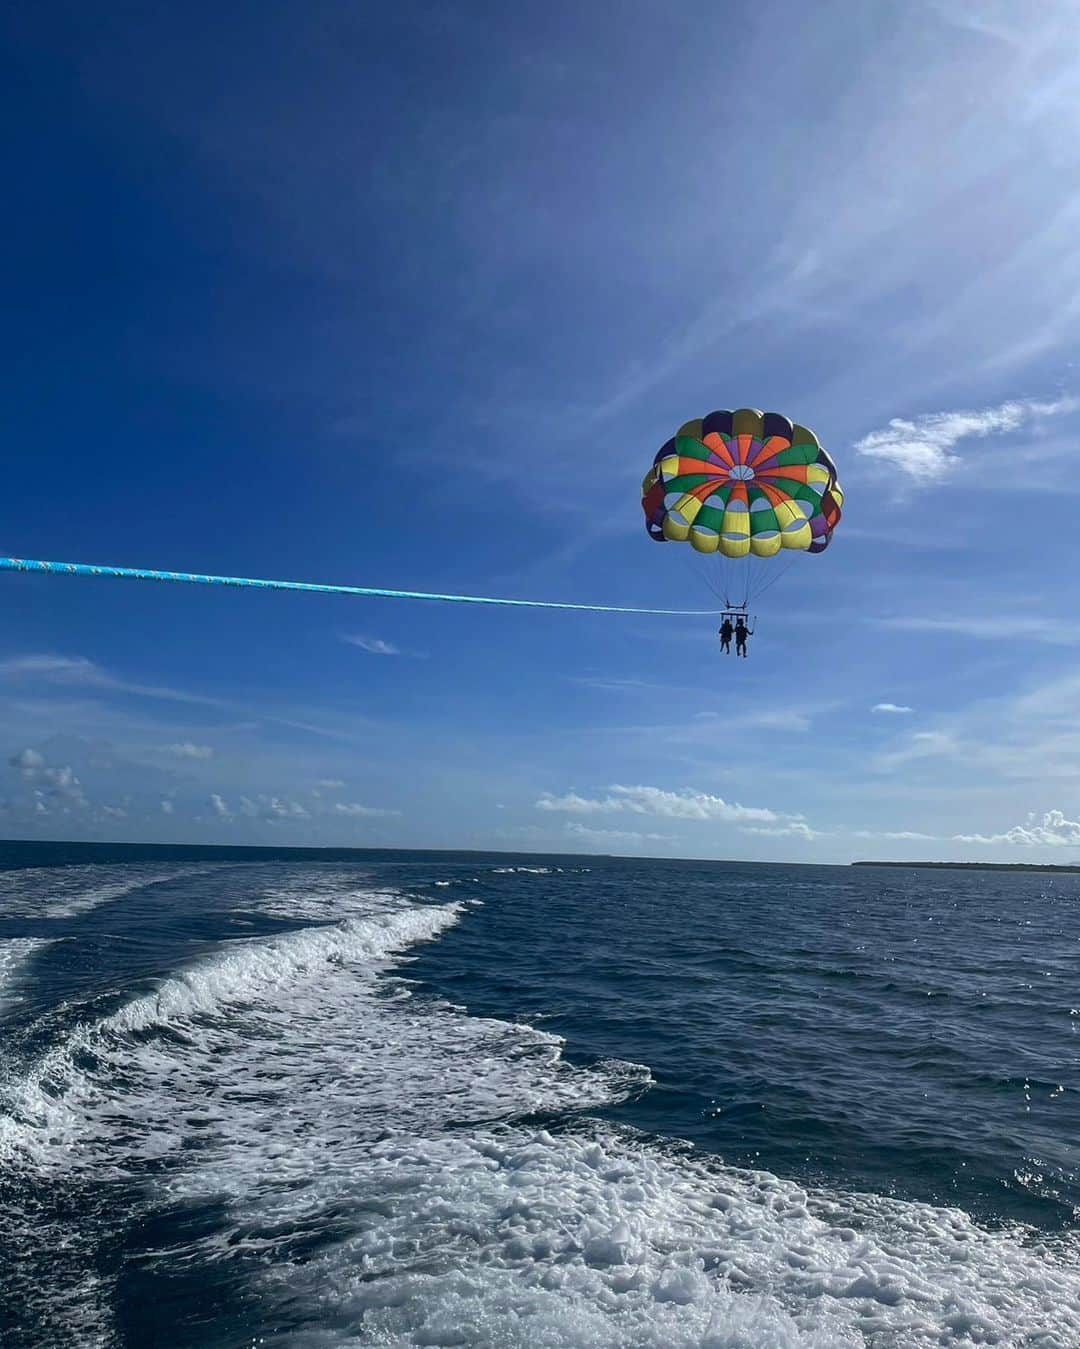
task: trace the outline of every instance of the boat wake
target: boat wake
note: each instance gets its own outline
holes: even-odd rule
[[[264,895],[267,915],[290,913],[309,924],[284,933],[226,942],[101,1017],[79,1024],[1,1089],[2,1252],[22,1314],[50,1327],[56,1343],[133,1344],[134,1289],[198,1286],[187,1312],[177,1311],[176,1343],[201,1342],[184,1321],[209,1293],[254,1308],[262,1344],[289,1345],[655,1346],[742,1349],[991,1344],[1067,1349],[1080,1343],[1080,1269],[1021,1229],[985,1232],[958,1211],[876,1197],[806,1190],[766,1172],[737,1171],[681,1146],[606,1124],[595,1113],[650,1086],[648,1069],[619,1060],[572,1066],[560,1039],[530,1026],[476,1017],[410,986],[402,971],[413,948],[449,933],[470,910],[461,903],[428,903],[313,875]],[[123,1247],[134,1274],[102,1254]]]

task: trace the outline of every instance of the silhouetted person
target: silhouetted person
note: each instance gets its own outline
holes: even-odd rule
[[[719,630],[719,634],[721,643],[721,650],[723,653],[730,654],[730,645],[734,630],[733,626],[729,618],[725,617]]]
[[[753,634],[753,630],[748,628],[744,618],[740,616],[737,620],[734,630],[734,634],[736,642],[736,654],[745,658],[747,655],[747,640],[749,636]]]

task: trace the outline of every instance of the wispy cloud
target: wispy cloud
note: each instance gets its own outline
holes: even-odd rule
[[[820,708],[810,710],[787,707],[739,709],[736,720],[741,727],[777,731],[803,732],[811,729],[813,712],[818,712]],[[730,712],[706,711],[695,715],[696,722],[714,720],[730,726],[732,718]]]
[[[563,677],[567,682],[598,690],[598,691],[650,696],[660,693],[668,694],[695,691],[689,686],[629,676],[624,677],[599,675],[567,675]]]
[[[868,840],[911,841],[936,841],[938,836],[914,830],[886,830],[882,831],[866,830],[854,830],[851,836],[855,838]]]
[[[871,708],[872,713],[891,714],[899,715],[912,713],[914,709],[910,706],[897,704],[890,702],[879,702]]]
[[[401,649],[391,642],[378,638],[356,635],[343,634],[341,640],[369,654],[381,656],[399,656],[404,654]]]
[[[823,836],[823,832],[812,829],[804,820],[791,819],[776,825],[764,826],[742,826],[741,832],[757,836],[778,837],[798,837],[810,842]]]
[[[0,679],[14,680],[32,678],[60,685],[94,689],[145,698],[203,706],[222,707],[223,703],[215,698],[174,689],[166,686],[150,685],[115,677],[87,658],[32,654],[0,661]]]
[[[949,634],[980,640],[1000,641],[1007,636],[1011,640],[1027,640],[1053,646],[1080,646],[1080,622],[1071,618],[1059,618],[1015,612],[1015,606],[1008,606],[1008,614],[988,615],[957,614],[936,616],[918,615],[888,617],[872,620],[876,625],[902,631]]]
[[[87,658],[59,656],[47,654],[30,654],[0,661],[0,681],[32,684],[36,690],[47,689],[50,698],[56,689],[74,688],[84,692],[88,702],[91,697],[123,696],[210,708],[230,714],[237,713],[238,704],[233,701],[156,684],[147,684],[115,675]],[[279,727],[324,739],[349,743],[364,739],[366,728],[372,724],[370,719],[353,716],[349,726],[322,726],[304,719],[258,710],[258,725]],[[253,712],[249,703],[242,707],[246,714]]]
[[[161,752],[183,759],[200,760],[207,760],[213,757],[215,752],[212,746],[200,745],[189,742],[183,742],[160,746]]]
[[[210,797],[210,803],[216,815],[219,819],[227,821],[233,819],[233,814],[224,798],[220,794],[214,793]]]
[[[0,677],[17,677],[25,675],[35,675],[52,676],[58,679],[67,679],[71,682],[84,682],[90,671],[96,670],[92,663],[85,659],[46,655],[28,655],[0,660]]]
[[[357,803],[337,802],[332,809],[334,814],[356,818],[373,818],[398,816],[402,813],[398,810],[372,807]]]
[[[666,742],[679,737],[694,741],[700,738],[700,722],[715,721],[730,724],[733,718],[744,728],[785,731],[805,731],[811,728],[814,717],[828,710],[829,704],[821,702],[794,707],[784,704],[762,705],[760,699],[752,703],[741,703],[736,706],[728,706],[722,711],[707,709],[694,713],[692,720],[661,728],[654,722],[650,728],[653,735],[662,733]],[[563,676],[568,682],[607,693],[615,693],[639,698],[644,705],[653,706],[681,695],[700,697],[700,686],[639,678],[638,677],[599,676]],[[603,725],[588,728],[598,734],[626,734],[643,733],[646,728]]]
[[[891,773],[902,768],[929,770],[938,784],[944,787],[950,782],[968,792],[974,784],[1026,781],[1043,784],[1050,779],[1080,780],[1080,675],[1071,674],[1032,686],[1020,693],[983,698],[969,703],[931,728],[903,737],[895,747],[873,760],[877,768]]]
[[[880,756],[877,761],[878,766],[887,770],[893,770],[916,761],[957,755],[961,747],[953,732],[942,730],[915,732],[898,748]]]
[[[913,420],[893,417],[886,427],[870,432],[855,443],[854,448],[858,454],[870,459],[891,464],[918,482],[928,482],[942,477],[958,462],[959,456],[954,452],[961,441],[981,439],[1019,430],[1026,424],[1076,410],[1077,402],[1073,399],[1063,399],[1055,402],[1011,401],[989,408],[928,414]]]
[[[565,828],[567,835],[580,842],[596,846],[639,846],[646,842],[652,841],[670,843],[674,840],[662,834],[633,831],[598,829],[586,826],[576,821],[567,821]]]

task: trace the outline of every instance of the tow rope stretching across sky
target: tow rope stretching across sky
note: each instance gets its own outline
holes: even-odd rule
[[[93,577],[107,577],[147,581],[291,591],[368,597],[545,609],[661,616],[706,616],[717,611],[662,609],[464,595],[294,581],[208,575],[193,573],[89,564],[0,557],[0,571],[9,571]]]

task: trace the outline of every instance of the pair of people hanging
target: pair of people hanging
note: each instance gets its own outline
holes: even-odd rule
[[[726,654],[730,654],[732,638],[734,637],[736,655],[746,658],[747,654],[747,643],[754,630],[748,626],[745,613],[739,612],[723,614],[722,623],[718,631],[721,644],[721,651]]]

